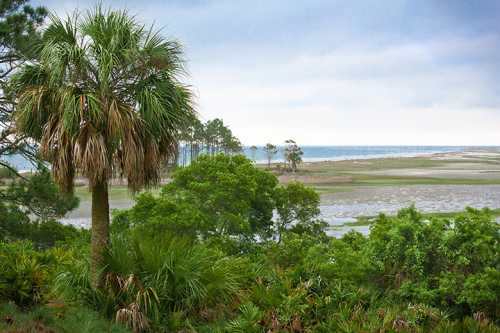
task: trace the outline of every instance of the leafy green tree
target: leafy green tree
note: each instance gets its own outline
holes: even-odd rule
[[[10,66],[16,66],[16,61],[21,61],[26,60],[26,56],[32,51],[33,42],[39,37],[37,29],[43,22],[47,14],[47,10],[42,6],[34,7],[28,5],[29,0],[3,0],[0,7],[0,43],[2,57],[0,58],[3,64],[11,63]],[[9,73],[5,69],[1,69],[4,75]]]
[[[12,83],[17,97],[16,125],[19,132],[39,142],[41,156],[51,162],[55,180],[64,192],[71,192],[75,175],[79,173],[87,178],[92,195],[92,257],[93,283],[96,288],[102,284],[101,272],[104,251],[108,243],[109,224],[108,179],[115,172],[124,176],[130,188],[135,191],[146,185],[156,184],[160,177],[161,164],[176,153],[179,131],[194,119],[190,90],[179,81],[178,76],[183,70],[182,52],[178,43],[162,38],[159,34],[147,29],[124,11],[104,11],[100,6],[84,15],[74,15],[63,21],[53,16],[50,23],[44,31],[39,60],[23,66],[13,79]]]
[[[276,223],[276,230],[278,238],[278,243],[281,242],[282,235],[286,229],[292,227],[297,230],[306,231],[321,231],[322,227],[322,222],[317,220],[320,213],[319,205],[321,197],[311,188],[306,187],[302,183],[292,182],[284,186],[277,187],[275,191],[275,197],[276,209],[278,217]]]
[[[33,214],[42,220],[46,220],[63,217],[68,212],[77,207],[79,201],[77,197],[70,195],[70,196],[61,194],[56,185],[51,178],[49,170],[44,167],[39,167],[40,171],[26,179],[22,179],[14,182],[8,187],[3,194],[3,198],[23,208],[27,214]]]
[[[243,156],[239,155],[233,156],[218,154],[212,157],[208,156],[202,156],[188,167],[178,170],[173,174],[172,181],[162,189],[162,197],[174,197],[190,204],[193,208],[201,213],[203,226],[206,233],[220,235],[251,236],[257,233],[268,233],[272,224],[273,208],[273,192],[277,184],[277,179],[273,175],[254,167],[250,161]]]
[[[264,148],[264,150],[266,153],[267,158],[268,162],[268,167],[270,170],[271,166],[271,161],[273,157],[277,154],[278,150],[277,146],[274,145],[270,143],[267,143]]]
[[[18,178],[0,192],[1,201],[0,206],[0,239],[11,241],[16,240],[31,240],[36,246],[41,247],[52,246],[58,241],[77,236],[77,230],[71,226],[65,226],[55,221],[55,219],[62,217],[69,211],[75,208],[78,204],[78,198],[72,195],[62,195],[52,179],[49,171],[43,167],[39,167],[39,171],[27,178]]]
[[[205,142],[206,152],[211,155],[218,153],[220,145],[222,139],[221,134],[224,128],[223,120],[216,118],[215,119],[207,121],[204,127],[204,136]]]
[[[284,153],[285,161],[289,166],[290,169],[294,172],[296,172],[299,164],[302,162],[302,158],[303,152],[301,148],[297,145],[295,141],[291,140],[288,140],[284,142],[288,145],[285,148]]]
[[[160,233],[164,232],[187,236],[193,239],[206,239],[213,236],[224,237],[238,237],[252,239],[257,234],[263,239],[276,234],[279,240],[285,230],[302,234],[323,235],[324,223],[319,218],[319,196],[314,190],[299,183],[291,183],[285,186],[277,186],[278,181],[275,176],[254,166],[248,159],[241,155],[233,156],[219,154],[214,156],[204,155],[187,167],[174,171],[171,182],[163,188],[161,194],[157,197],[147,193],[139,195],[133,208],[115,216],[113,224],[120,228],[143,226],[143,233]]]
[[[12,183],[0,190],[1,204],[0,227],[3,239],[30,239],[38,245],[43,244],[53,244],[54,239],[62,239],[59,230],[69,229],[51,220],[62,216],[77,205],[77,199],[73,196],[62,196],[54,184],[47,169],[38,160],[36,153],[36,147],[28,143],[24,135],[13,133],[12,114],[15,108],[15,100],[9,89],[8,81],[12,74],[25,63],[34,59],[38,56],[36,44],[40,42],[41,37],[39,29],[48,13],[44,7],[31,7],[26,0],[6,0],[1,2],[0,9],[0,159],[0,164],[6,171],[10,171],[8,177]],[[16,170],[2,159],[10,155],[17,155],[30,161],[38,169],[35,174],[24,177],[18,174]],[[51,228],[53,232],[46,232]]]
[[[33,7],[29,5],[27,0],[2,0],[0,7],[0,158],[5,157],[7,155],[19,154],[31,161],[36,160],[34,148],[28,145],[24,137],[19,135],[15,136],[12,129],[11,122],[11,118],[15,104],[12,97],[8,92],[7,82],[10,77],[23,63],[36,57],[36,52],[37,48],[33,46],[39,41],[40,37],[38,29],[47,14],[47,10],[42,7]],[[16,173],[9,164],[0,159],[0,165],[11,170]]]

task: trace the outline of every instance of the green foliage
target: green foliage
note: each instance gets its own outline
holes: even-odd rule
[[[27,213],[33,214],[42,220],[46,220],[63,217],[68,212],[77,207],[79,202],[77,197],[71,194],[63,194],[59,191],[50,174],[47,168],[39,165],[38,172],[26,179],[17,180],[13,183],[4,191],[3,195],[4,199],[21,207],[27,211]]]
[[[40,156],[50,162],[55,180],[64,191],[71,191],[76,173],[86,177],[91,188],[108,180],[113,173],[123,175],[132,190],[137,190],[144,186],[159,183],[161,167],[166,160],[175,156],[179,132],[196,118],[192,105],[190,88],[180,82],[184,67],[180,43],[173,40],[167,40],[153,30],[145,27],[125,11],[104,9],[100,4],[81,15],[77,12],[63,19],[53,15],[43,31],[42,39],[37,47],[40,51],[40,57],[24,65],[10,80],[12,91],[16,96],[15,120],[17,133],[38,142]]]
[[[286,142],[287,146],[285,147],[284,154],[285,162],[288,166],[291,171],[296,172],[299,164],[302,162],[302,157],[303,153],[302,149],[298,146],[294,140],[287,140]]]
[[[24,138],[13,135],[12,130],[12,113],[15,107],[15,96],[11,94],[7,83],[12,74],[26,61],[32,59],[37,56],[38,48],[34,46],[40,39],[38,28],[41,26],[47,13],[46,9],[42,7],[33,7],[29,5],[27,0],[2,0],[0,4],[0,50],[1,54],[0,61],[0,164],[2,167],[2,178],[11,174],[17,175],[17,171],[8,164],[3,158],[9,155],[17,154],[31,161],[37,160],[33,148]]]
[[[135,331],[260,332],[377,332],[453,332],[458,331],[497,332],[499,284],[497,226],[487,210],[468,210],[453,220],[441,217],[425,218],[412,207],[401,211],[396,217],[378,216],[368,237],[351,231],[339,240],[312,233],[298,233],[291,228],[283,231],[281,242],[261,241],[234,255],[228,255],[211,236],[207,239],[174,237],[175,230],[165,229],[147,233],[147,224],[128,224],[115,230],[106,260],[105,285],[101,290],[92,289],[90,282],[88,250],[75,244],[75,250],[54,249],[49,252],[37,252],[32,248],[15,250],[20,254],[31,253],[24,258],[36,258],[36,271],[45,272],[44,287],[29,290],[47,290],[47,276],[53,276],[46,258],[61,258],[54,262],[59,272],[55,281],[54,294],[70,304],[80,304],[96,310],[111,320],[120,322]],[[145,218],[152,197],[139,204],[143,207],[134,213],[134,219]],[[23,266],[17,270],[20,280],[36,280],[23,272],[33,272]],[[42,292],[24,301],[46,299],[47,292]],[[468,247],[473,242],[481,252],[473,251]],[[475,224],[475,229],[465,227],[466,222]]]
[[[52,169],[62,188],[69,189],[78,170],[90,179],[91,185],[100,183],[115,171],[125,174],[132,189],[159,181],[159,166],[175,154],[179,138],[184,140],[182,164],[193,163],[175,171],[171,180],[157,197],[147,192],[138,196],[134,208],[114,213],[111,241],[105,252],[102,285],[92,284],[87,233],[54,221],[76,206],[74,197],[59,194],[46,169],[24,180],[17,180],[1,191],[0,222],[0,324],[1,331],[142,332],[404,332],[498,332],[500,319],[500,225],[493,220],[491,211],[468,209],[458,216],[423,216],[413,207],[402,210],[395,217],[377,216],[368,237],[351,231],[340,239],[327,238],[319,213],[319,194],[296,182],[281,187],[273,174],[258,169],[246,157],[217,154],[239,152],[241,145],[219,118],[202,124],[194,119],[189,88],[178,82],[183,66],[179,45],[148,32],[124,12],[104,12],[99,6],[90,14],[61,21],[55,17],[44,32],[42,48],[29,48],[39,37],[36,30],[47,12],[41,8],[21,7],[26,1],[4,1],[0,6],[0,41],[9,62],[35,57],[16,74],[11,87],[2,86],[7,93],[18,92],[18,128],[41,143],[41,153],[53,163]],[[296,172],[304,152],[290,139],[284,153],[288,168]],[[25,145],[22,140],[12,143],[10,133],[0,133],[0,156]],[[0,104],[0,123],[9,124],[12,105]],[[266,145],[269,161],[276,152],[276,146]]]
[[[200,244],[194,244],[190,241],[174,238],[159,237],[155,238],[145,237],[138,232],[128,235],[120,234],[113,237],[107,258],[105,286],[100,290],[94,290],[90,285],[88,265],[86,261],[62,271],[56,280],[56,290],[67,299],[75,301],[82,301],[110,317],[125,323],[132,328],[142,330],[151,328],[162,323],[174,331],[180,325],[185,325],[188,318],[201,321],[221,315],[225,307],[217,308],[224,304],[230,304],[240,290],[245,278],[241,275],[246,261],[240,258],[223,257],[220,253]]]
[[[75,264],[75,258],[80,257],[87,252],[80,247],[76,241],[71,248],[53,248],[41,250],[34,247],[32,243],[26,241],[6,242],[0,241],[0,303],[5,302],[12,302],[24,308],[32,306],[46,301],[50,299],[52,294],[52,285],[56,272],[64,267],[69,267]]]
[[[319,194],[299,183],[291,183],[285,186],[277,186],[278,181],[274,175],[255,167],[251,161],[240,155],[232,156],[219,154],[214,156],[204,155],[187,167],[176,170],[172,176],[172,181],[164,187],[158,198],[147,192],[136,197],[136,205],[128,211],[115,213],[113,225],[114,230],[143,225],[142,232],[151,234],[167,232],[194,238],[202,237],[225,248],[229,248],[234,241],[252,240],[257,236],[263,240],[275,235],[280,239],[283,232],[288,229],[299,234],[323,234],[324,224],[319,218]],[[277,213],[274,218],[273,212]]]
[[[54,246],[61,242],[70,242],[78,238],[83,237],[89,240],[89,232],[86,230],[80,230],[70,225],[64,225],[54,220],[42,221],[31,221],[24,219],[25,215],[21,214],[19,219],[14,217],[12,221],[2,220],[0,227],[3,232],[3,239],[11,241],[14,240],[29,240],[38,248],[45,248]],[[12,218],[14,212],[8,212],[7,216]]]
[[[189,167],[179,169],[158,196],[147,193],[140,194],[133,209],[116,212],[112,228],[112,241],[107,251],[103,288],[95,289],[91,286],[88,245],[81,246],[79,236],[65,243],[65,247],[39,251],[27,244],[3,244],[2,271],[8,272],[0,284],[2,297],[26,306],[56,297],[73,306],[90,308],[112,321],[119,322],[136,332],[357,332],[498,332],[500,295],[499,257],[500,225],[493,219],[491,211],[470,209],[453,216],[424,216],[411,206],[392,217],[381,215],[375,218],[368,237],[351,231],[339,239],[326,237],[318,217],[319,196],[311,190],[296,182],[281,187],[273,175],[258,169],[247,159],[241,156],[216,155],[201,157]],[[234,227],[219,231],[232,219],[239,222]]]
[[[12,57],[14,57],[16,51],[22,53],[28,51],[28,46],[32,43],[35,36],[37,27],[42,23],[48,11],[42,7],[30,7],[27,0],[3,0],[0,7],[0,45],[3,47],[9,47],[12,53]]]
[[[266,156],[268,161],[268,168],[272,167],[271,166],[271,161],[275,154],[277,154],[278,150],[278,147],[270,143],[267,143],[264,147],[264,151],[266,152]]]
[[[234,136],[230,128],[225,125],[222,119],[216,118],[203,123],[198,120],[193,121],[188,127],[182,130],[181,137],[182,141],[180,144],[177,160],[177,165],[185,166],[194,161],[202,154],[207,154],[212,155],[220,153],[229,154],[237,154],[241,152],[242,146],[238,138]]]
[[[239,308],[240,313],[238,317],[228,323],[227,328],[227,333],[257,333],[262,332],[262,326],[259,324],[263,317],[263,312],[256,306],[252,303],[245,303],[247,304],[242,304]]]
[[[499,306],[500,302],[500,270],[488,267],[482,273],[472,274],[468,276],[463,284],[463,289],[460,293],[458,300],[461,304],[468,304],[472,309],[484,311],[485,313],[497,315],[500,310]]]
[[[109,322],[90,309],[83,307],[68,306],[64,304],[52,303],[42,306],[38,306],[34,308],[29,312],[24,312],[12,303],[0,304],[0,318],[3,318],[0,322],[0,331],[5,332],[64,332],[87,333],[101,332],[118,333],[131,332],[123,326]]]
[[[214,233],[220,235],[250,235],[257,232],[267,232],[271,225],[273,205],[272,198],[274,189],[277,184],[277,180],[273,175],[255,168],[249,160],[242,156],[219,155],[213,156],[203,156],[189,166],[176,171],[172,178],[172,182],[163,188],[161,196],[172,196],[188,202],[198,209],[202,215],[203,227],[207,233]]]
[[[72,226],[64,226],[53,219],[63,216],[78,205],[78,198],[70,194],[62,195],[53,181],[48,170],[40,167],[39,172],[26,179],[17,180],[0,192],[3,199],[0,203],[0,240],[30,240],[38,247],[45,247],[54,246],[57,242],[76,238],[85,232],[78,230]]]
[[[47,286],[48,273],[47,264],[47,259],[44,253],[37,252],[29,243],[6,243],[0,242],[0,300],[5,301],[11,301],[21,306],[29,306],[37,303],[41,301],[44,290]]]
[[[152,228],[156,231],[175,231],[185,235],[190,235],[195,238],[214,236],[224,237],[229,236],[248,238],[256,234],[262,235],[267,237],[271,232],[274,203],[274,192],[278,180],[271,174],[258,169],[247,159],[241,155],[233,156],[219,154],[214,156],[204,155],[187,167],[176,170],[172,177],[172,182],[163,187],[160,195],[156,198],[149,194],[144,194],[138,197],[136,206],[125,216],[115,217],[116,224],[121,218],[121,223],[135,225],[147,225],[147,229]]]
[[[319,195],[312,189],[305,186],[301,183],[296,182],[292,182],[284,186],[280,186],[276,188],[274,193],[275,207],[278,217],[276,223],[276,232],[278,236],[278,241],[280,241],[283,232],[287,229],[300,233],[310,233],[314,234],[321,233],[326,225],[324,222],[320,221],[318,217],[320,213],[319,207],[320,199]]]
[[[436,306],[446,305],[450,310],[462,314],[481,311],[496,317],[500,296],[497,279],[500,265],[499,257],[500,227],[492,218],[490,211],[469,209],[454,219],[432,217],[427,219],[417,212],[413,206],[399,212],[397,217],[391,218],[381,215],[371,229],[367,251],[381,277],[380,283],[383,288],[388,288],[394,295],[402,300],[422,302]]]

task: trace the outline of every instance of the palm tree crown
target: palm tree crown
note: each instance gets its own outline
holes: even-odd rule
[[[79,173],[88,178],[90,187],[107,181],[113,171],[117,171],[128,180],[129,187],[133,190],[159,182],[161,163],[175,153],[180,129],[188,125],[195,117],[190,89],[179,81],[184,71],[181,48],[177,42],[163,39],[159,34],[139,24],[124,11],[104,11],[98,7],[82,16],[77,14],[63,21],[52,15],[50,25],[45,29],[39,51],[39,60],[23,67],[13,80],[13,88],[18,97],[16,116],[17,130],[39,142],[41,156],[51,162],[54,175],[61,188],[67,191],[71,190],[75,174]]]

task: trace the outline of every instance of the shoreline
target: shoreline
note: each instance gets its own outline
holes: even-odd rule
[[[320,194],[322,215],[330,225],[338,225],[357,217],[375,215],[381,212],[390,213],[402,207],[415,203],[418,208],[429,213],[460,211],[467,206],[499,208],[500,200],[500,148],[478,148],[457,152],[428,152],[410,156],[398,156],[354,159],[335,161],[303,162],[296,173],[276,174],[282,185],[292,181],[297,181],[312,187]],[[64,218],[62,223],[70,223],[79,226],[88,226],[90,217],[90,195],[84,186],[76,192],[81,199],[80,207]],[[124,185],[115,185],[110,187],[110,207],[119,209],[128,208],[133,205],[133,200]],[[278,171],[274,163],[270,172]],[[267,164],[258,167],[267,168]]]
[[[446,151],[430,151],[422,152],[400,153],[374,154],[344,155],[325,157],[303,157],[302,159],[304,164],[314,163],[331,162],[356,161],[361,161],[377,159],[389,159],[426,157],[429,158],[463,157],[467,155],[475,154],[479,155],[500,154],[500,146],[479,146],[477,147],[464,147],[463,150],[458,151],[454,150]],[[284,163],[284,159],[271,160],[271,165],[274,165]],[[255,165],[267,165],[267,160],[256,160]],[[459,146],[456,148],[462,148]]]

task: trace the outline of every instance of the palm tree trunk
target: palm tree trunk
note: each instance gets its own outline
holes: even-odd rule
[[[91,272],[92,284],[94,288],[100,288],[103,283],[103,277],[102,272],[104,264],[104,251],[105,251],[109,241],[109,212],[108,189],[107,181],[103,181],[94,185],[92,191],[92,207],[91,252]]]

